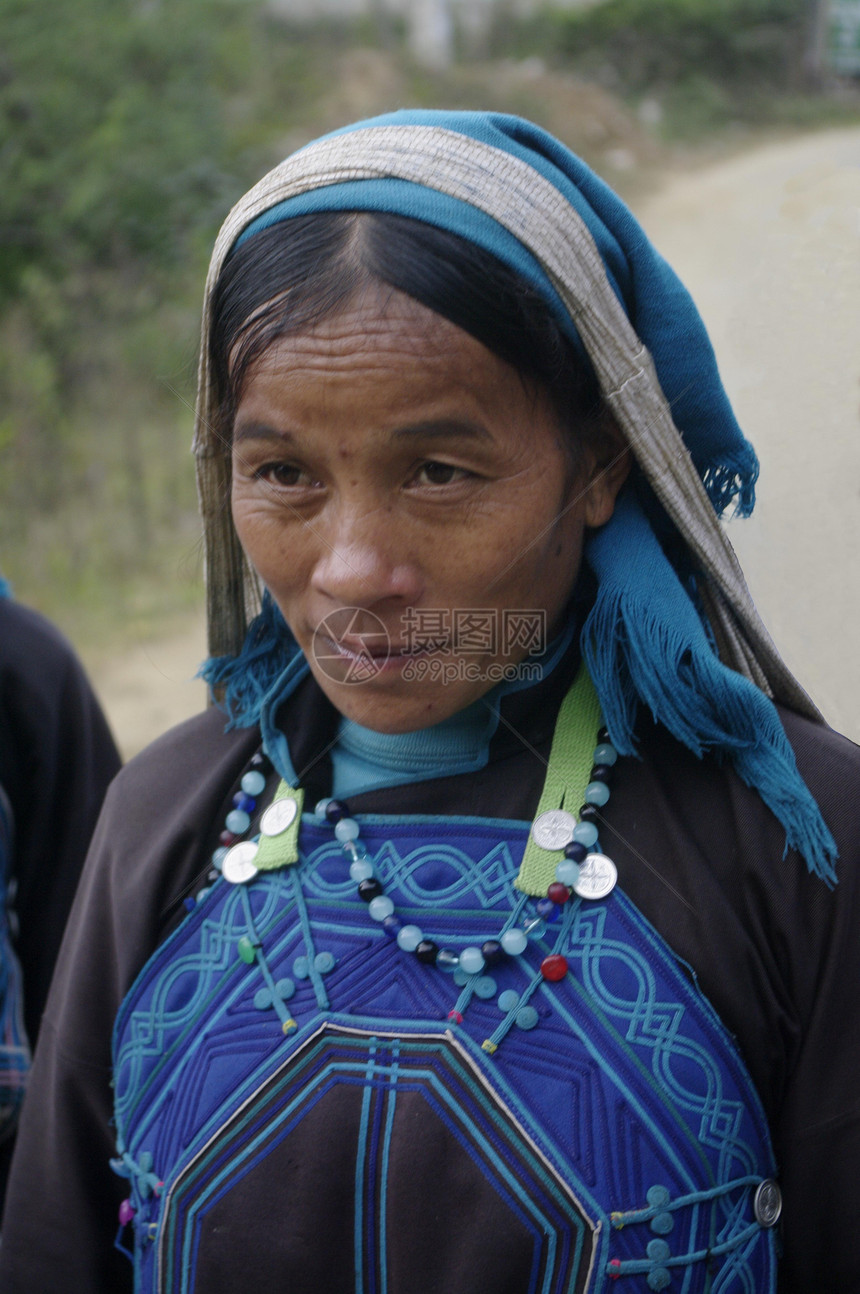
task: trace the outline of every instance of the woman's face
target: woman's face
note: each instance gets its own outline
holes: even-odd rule
[[[584,527],[608,520],[623,473],[617,465],[590,483],[589,463],[574,478],[549,399],[526,388],[515,370],[462,330],[398,292],[368,287],[335,316],[305,332],[278,341],[255,363],[246,380],[234,424],[232,509],[241,543],[288,623],[324,692],[344,716],[380,732],[405,732],[439,722],[476,700],[557,630],[580,564]]]

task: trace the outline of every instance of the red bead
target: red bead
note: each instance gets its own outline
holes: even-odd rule
[[[237,841],[238,837],[233,833],[228,830],[223,830],[219,836],[219,844],[225,847],[229,847]]]
[[[621,1261],[617,1258],[609,1261],[607,1265],[607,1272],[609,1279],[615,1280],[619,1279],[622,1274],[621,1267]]]
[[[561,905],[567,902],[570,896],[570,890],[562,882],[556,881],[549,885],[547,893],[547,897],[555,903]]]
[[[448,1020],[461,1025],[463,1021],[463,1017],[461,1013],[455,1010],[450,1010],[447,1016]]]
[[[545,979],[552,982],[556,982],[562,980],[567,973],[568,965],[566,958],[559,954],[551,954],[544,958],[540,966],[541,973]]]

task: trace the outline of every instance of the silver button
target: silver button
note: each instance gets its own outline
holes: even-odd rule
[[[576,818],[564,809],[546,811],[538,816],[532,826],[532,836],[536,844],[543,849],[555,851],[563,848],[573,840],[573,830],[576,825]]]
[[[222,863],[222,874],[225,879],[232,884],[245,884],[258,874],[258,869],[253,862],[258,850],[258,845],[251,841],[242,841],[230,848]]]
[[[582,865],[578,876],[573,886],[575,893],[587,900],[598,900],[606,897],[614,888],[617,882],[617,869],[614,863],[608,856],[598,853],[592,853],[587,856]]]
[[[284,798],[274,802],[266,809],[261,818],[260,827],[261,834],[270,837],[280,835],[291,825],[295,818],[298,810],[297,802],[291,798]]]
[[[759,1185],[756,1190],[753,1202],[753,1210],[755,1218],[761,1227],[770,1229],[776,1225],[780,1217],[782,1209],[782,1197],[780,1188],[777,1182],[772,1179],[765,1179]]]

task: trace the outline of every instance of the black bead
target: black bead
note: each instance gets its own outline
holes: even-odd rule
[[[600,816],[598,808],[591,804],[584,804],[580,809],[577,816],[580,822],[595,822],[599,820]]]
[[[611,743],[611,740],[608,729],[604,726],[599,729],[597,736],[597,744],[604,744]]]
[[[325,817],[328,822],[334,824],[348,815],[348,809],[345,803],[332,798],[328,804],[325,811]]]
[[[358,886],[358,893],[360,898],[367,903],[384,893],[383,887],[379,880],[374,877],[369,877],[361,881]]]
[[[435,965],[439,954],[439,949],[437,944],[433,940],[424,939],[419,943],[415,949],[415,956],[422,962],[426,964]]]
[[[588,851],[584,845],[578,841],[572,841],[564,848],[564,856],[569,859],[579,863],[583,862],[587,856]]]
[[[498,963],[504,958],[505,954],[501,944],[498,940],[492,939],[484,942],[481,946],[481,952],[487,965],[493,965]]]
[[[592,769],[590,777],[590,781],[601,781],[608,785],[611,781],[613,771],[611,766],[607,765],[595,765]]]

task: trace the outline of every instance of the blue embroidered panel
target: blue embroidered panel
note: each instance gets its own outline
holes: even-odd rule
[[[482,1249],[509,1238],[494,1290],[534,1294],[603,1289],[766,1292],[775,1289],[776,1241],[752,1217],[752,1192],[774,1169],[763,1110],[732,1041],[674,956],[617,886],[605,901],[574,901],[524,952],[477,976],[449,975],[403,952],[370,918],[330,830],[310,820],[302,825],[300,865],[235,887],[219,880],[144,969],[121,1009],[115,1036],[115,1096],[121,1170],[131,1178],[138,1289],[203,1292],[237,1199],[246,1191],[274,1202],[279,1216],[290,1216],[291,1191],[321,1193],[320,1216],[337,1216],[337,1237],[304,1258],[288,1231],[267,1237],[256,1288],[320,1289],[318,1263],[343,1265],[344,1289],[421,1294],[415,1275],[397,1269],[390,1209],[431,1264],[452,1251],[450,1231],[465,1208],[477,1210],[489,1234],[460,1236],[459,1260],[426,1288],[456,1294],[480,1287]],[[441,945],[458,949],[496,937],[513,912],[530,917],[534,906],[513,888],[528,828],[512,822],[363,819],[362,839],[399,914]],[[416,1189],[416,1165],[434,1177],[447,1231],[438,1235]],[[569,971],[557,984],[541,979],[539,961],[552,951],[564,953]]]

